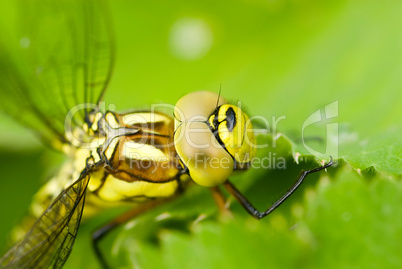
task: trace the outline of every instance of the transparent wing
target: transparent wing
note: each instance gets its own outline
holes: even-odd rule
[[[21,242],[17,244],[4,255],[0,260],[0,267],[3,268],[61,268],[67,259],[71,251],[79,226],[84,206],[86,189],[89,181],[89,173],[84,171],[76,182],[61,193],[36,222]]]
[[[64,126],[66,114],[78,104],[91,103],[84,108],[78,111],[72,121],[72,127],[81,127],[84,120],[89,123],[88,114],[101,101],[110,80],[114,59],[114,52],[111,25],[105,0],[19,0],[21,7],[21,23],[16,40],[12,41],[4,37],[0,41],[0,92],[2,96],[0,100],[0,109],[4,111],[26,125],[34,129],[47,138],[56,136],[59,140],[66,142]]]

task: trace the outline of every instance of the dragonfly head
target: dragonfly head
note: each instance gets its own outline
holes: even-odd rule
[[[182,165],[187,168],[191,177],[197,184],[208,187],[217,186],[227,180],[234,170],[239,169],[245,169],[255,155],[255,140],[252,125],[247,115],[237,106],[228,104],[226,100],[214,92],[201,91],[188,94],[180,99],[175,106],[175,133],[174,137],[176,150],[180,158]]]

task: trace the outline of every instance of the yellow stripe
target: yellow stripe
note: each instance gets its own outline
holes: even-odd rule
[[[179,184],[175,180],[165,183],[153,183],[142,181],[127,182],[122,180],[117,179],[110,175],[106,180],[105,184],[101,188],[98,193],[99,197],[105,200],[112,201],[119,201],[130,197],[139,196],[143,195],[149,197],[166,197],[172,195],[176,190]]]
[[[120,127],[114,116],[111,112],[108,112],[105,117],[106,119],[106,120],[111,128],[116,129]]]
[[[112,157],[113,152],[119,149],[115,149],[117,144],[120,140],[118,137],[114,137],[116,138],[113,138],[105,152],[105,156],[110,160]]]
[[[162,114],[156,113],[131,113],[124,116],[123,115],[123,120],[124,124],[128,125],[141,124],[145,124],[154,122],[161,122],[170,121],[170,118],[169,118]]]
[[[98,130],[98,123],[99,121],[102,117],[102,113],[97,113],[94,118],[92,126],[92,129],[94,132]]]
[[[91,175],[91,178],[88,185],[88,190],[92,192],[99,188],[100,187],[102,183],[102,179],[104,175],[104,170],[100,170],[95,172]]]
[[[167,157],[164,153],[164,152],[151,145],[133,142],[134,141],[126,141],[124,147],[123,154],[126,158],[131,159],[143,160],[160,161],[169,161],[168,155]]]

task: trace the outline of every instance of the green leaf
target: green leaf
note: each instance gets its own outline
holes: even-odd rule
[[[395,128],[389,132],[385,132],[369,139],[362,140],[356,143],[343,146],[345,153],[341,156],[346,162],[350,163],[353,167],[361,170],[371,168],[371,167],[378,171],[393,175],[402,175],[402,129],[397,129]]]
[[[236,212],[233,219],[219,222],[209,219],[198,222],[187,222],[191,232],[161,228],[166,220],[160,221],[147,219],[147,224],[138,224],[130,229],[122,232],[119,236],[123,248],[127,253],[126,262],[148,268],[281,268],[285,267],[316,268],[397,268],[402,266],[402,260],[399,251],[397,238],[402,236],[401,202],[402,184],[379,177],[369,183],[359,176],[350,172],[350,168],[343,168],[332,183],[328,177],[321,177],[318,186],[307,191],[303,203],[296,202],[291,205],[292,218],[285,217],[282,213],[276,213],[270,217],[261,221],[254,220],[241,212]],[[141,225],[150,225],[158,240],[157,245],[145,240],[138,240],[142,235]],[[172,216],[168,217],[173,220],[178,217]],[[159,229],[153,230],[158,225]]]
[[[328,161],[329,156],[333,156],[335,160],[347,162],[360,173],[363,170],[371,170],[384,173],[391,176],[398,176],[402,175],[402,128],[393,128],[380,134],[364,139],[359,139],[356,133],[345,132],[341,131],[338,135],[334,145],[329,145],[333,150],[329,149],[328,151],[322,150],[326,154],[312,152],[305,148],[306,144],[311,144],[310,142],[302,143],[293,141],[289,138],[282,136],[282,141],[278,140],[276,144],[279,149],[287,149],[291,144],[291,152],[297,162],[300,158],[313,159],[319,162],[322,160]],[[326,141],[325,137],[321,137],[320,143],[315,145],[315,148],[323,148],[322,141]],[[307,146],[311,149],[310,145]]]

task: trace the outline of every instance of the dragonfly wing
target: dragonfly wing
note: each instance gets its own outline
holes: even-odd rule
[[[67,259],[71,251],[79,226],[84,206],[86,190],[90,177],[89,172],[83,172],[77,181],[62,192],[55,200],[45,211],[25,236],[23,240],[7,252],[0,260],[0,267],[3,268],[61,268]]]
[[[0,92],[3,96],[0,100],[0,109],[24,124],[32,128],[47,139],[56,137],[63,142],[68,142],[65,136],[65,117],[72,108],[80,104],[90,104],[78,111],[72,121],[72,127],[81,127],[83,122],[88,120],[87,115],[91,110],[96,109],[104,94],[111,76],[114,59],[114,49],[111,26],[107,8],[104,0],[45,0],[39,1],[21,0],[21,16],[19,31],[14,38],[7,38],[5,34],[0,35]]]

